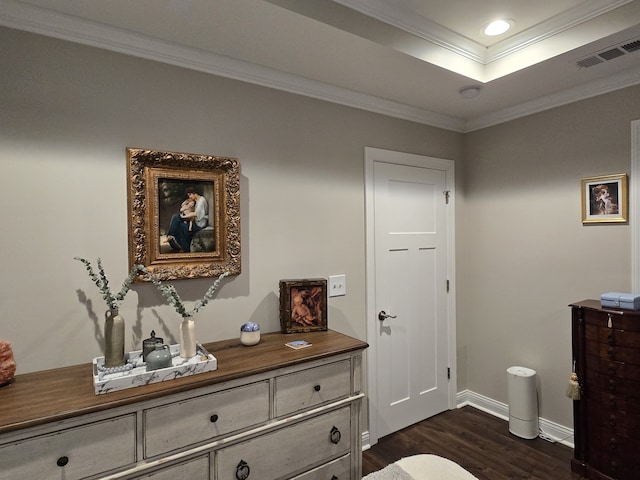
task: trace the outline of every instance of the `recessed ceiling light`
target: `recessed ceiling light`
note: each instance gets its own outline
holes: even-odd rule
[[[507,31],[513,26],[514,22],[508,19],[499,19],[501,20],[496,20],[487,25],[484,30],[484,33],[489,36],[494,36],[499,35]]]
[[[474,97],[478,96],[481,90],[481,87],[477,86],[466,86],[468,87],[464,87],[459,90],[459,94],[462,98],[467,99],[476,98]]]

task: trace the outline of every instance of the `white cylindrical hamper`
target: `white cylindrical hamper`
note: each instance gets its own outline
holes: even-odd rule
[[[522,438],[529,439],[537,438],[539,432],[538,427],[538,409],[536,383],[536,371],[529,368],[517,366],[507,368],[509,419],[509,431],[513,434]]]

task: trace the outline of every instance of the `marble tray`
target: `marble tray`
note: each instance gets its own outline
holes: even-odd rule
[[[217,370],[217,359],[201,345],[197,344],[197,352],[195,356],[189,359],[184,359],[179,356],[180,345],[170,345],[170,350],[172,354],[172,366],[165,368],[147,372],[146,365],[142,359],[142,351],[132,351],[125,355],[126,363],[124,367],[118,367],[121,371],[114,372],[104,367],[104,357],[97,357],[93,359],[93,379],[95,394],[104,394],[109,392],[131,388],[210,371]]]

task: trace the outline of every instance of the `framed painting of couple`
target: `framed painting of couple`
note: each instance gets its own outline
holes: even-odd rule
[[[241,267],[240,242],[240,230],[239,161],[235,158],[127,148],[128,196],[129,266],[143,265],[161,280],[210,277],[218,276],[223,273],[239,274]]]

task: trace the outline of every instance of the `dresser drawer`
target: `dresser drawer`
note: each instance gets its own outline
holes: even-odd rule
[[[612,345],[625,346],[633,348],[640,348],[640,332],[627,331],[614,328],[609,328],[605,326],[585,325],[585,338],[588,340]]]
[[[596,372],[588,372],[587,375],[586,384],[589,388],[589,390],[593,388],[596,391],[607,392],[612,394],[627,395],[632,396],[638,394],[638,386],[636,382],[630,381],[613,376]]]
[[[338,459],[316,468],[299,476],[294,477],[292,480],[347,480],[351,478],[350,474],[351,468],[351,456],[348,454]]]
[[[630,332],[640,332],[639,316],[640,312],[636,311],[623,312],[597,311],[586,309],[583,311],[584,317],[584,321],[587,326],[591,325],[623,330]]]
[[[207,455],[170,467],[165,467],[162,471],[158,471],[141,477],[135,477],[135,480],[178,480],[182,479],[197,480],[209,480],[210,478],[209,456]]]
[[[78,427],[69,428],[0,447],[0,479],[4,480],[44,478],[53,479],[75,480],[109,471],[123,468],[136,462],[136,414],[130,414]]]
[[[614,478],[621,480],[634,480],[638,478],[637,473],[640,469],[640,459],[636,453],[640,447],[640,441],[616,434],[608,429],[602,429],[590,425],[587,429],[588,447],[588,463],[601,472]]]
[[[621,435],[608,428],[604,428],[591,423],[587,426],[588,442],[588,449],[591,454],[598,452],[631,460],[640,461],[640,457],[636,454],[640,448],[640,440]]]
[[[269,417],[269,385],[268,380],[219,392],[204,395],[179,402],[144,410],[144,444],[145,458],[151,457],[202,442],[268,421]]]
[[[638,472],[640,469],[640,462],[621,457],[620,455],[612,455],[601,452],[594,452],[590,457],[589,464],[607,477],[600,475],[596,477],[589,476],[589,478],[599,479],[638,480]]]
[[[588,403],[594,402],[604,406],[608,406],[613,411],[624,411],[628,413],[640,414],[640,399],[636,396],[613,394],[606,392],[600,392],[595,388],[591,389],[587,384],[585,399]]]
[[[275,377],[275,413],[276,417],[282,416],[349,396],[351,389],[351,369],[349,359],[305,370],[291,374]]]
[[[250,478],[258,480],[277,479],[301,473],[315,466],[350,452],[351,419],[350,407],[345,407],[256,438],[219,450],[216,455],[217,480],[237,480],[236,473],[249,472]]]
[[[640,382],[640,369],[630,364],[626,364],[622,362],[614,361],[607,359],[603,359],[594,355],[586,355],[586,368],[587,376],[594,372],[636,382]]]
[[[586,352],[594,354],[600,358],[628,363],[638,366],[640,366],[640,348],[633,348],[594,342],[585,340]]]
[[[640,440],[640,415],[612,409],[594,402],[589,402],[587,406],[586,411],[591,423],[593,423],[595,429],[599,427],[603,431],[607,431],[614,435]]]

